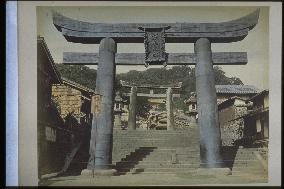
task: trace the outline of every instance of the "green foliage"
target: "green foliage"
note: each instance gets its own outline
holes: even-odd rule
[[[70,80],[74,81],[78,83],[94,90],[95,89],[95,85],[97,73],[97,71],[86,66],[80,65],[72,65],[56,64],[56,67],[62,76]]]
[[[126,81],[130,81],[139,85],[144,84],[151,84],[156,85],[167,84],[171,84],[179,82],[182,82],[191,70],[192,69],[188,66],[174,66],[170,69],[162,68],[150,68],[144,71],[140,71],[132,70],[126,73],[119,74],[117,75],[117,79],[125,80]]]
[[[221,67],[217,66],[214,67],[215,81],[217,85],[225,85],[229,84],[234,85],[243,85],[243,83],[239,78],[233,77],[230,78],[230,77],[225,76],[225,72],[223,71]]]
[[[119,80],[127,81],[139,85],[145,84],[150,85],[155,85],[176,84],[182,81],[181,98],[175,98],[174,101],[176,108],[181,109],[186,109],[186,105],[184,104],[184,100],[190,96],[190,93],[195,91],[195,69],[188,66],[174,66],[169,69],[163,67],[161,68],[149,68],[144,71],[140,71],[132,70],[126,73],[117,74],[115,82],[115,89],[124,92],[129,92],[129,89],[125,88],[121,88],[119,84]],[[97,73],[97,71],[86,66],[76,65],[70,65],[56,64],[58,70],[62,76],[81,84],[85,86],[90,88],[95,89],[95,84]],[[239,78],[235,77],[227,77],[221,67],[217,66],[214,66],[214,70],[216,85],[229,84],[239,85],[243,85],[243,82]],[[139,97],[138,100],[138,115],[142,117],[146,115],[150,108],[147,102],[147,99]],[[165,93],[165,90],[160,89],[156,89],[153,93]],[[149,89],[139,89],[139,92],[149,93]]]

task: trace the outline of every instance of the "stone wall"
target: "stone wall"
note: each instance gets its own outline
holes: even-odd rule
[[[219,117],[221,132],[222,145],[225,146],[231,146],[236,145],[240,142],[243,137],[244,133],[244,120],[243,115],[247,114],[247,107],[245,106],[237,105],[233,105],[231,106],[226,108],[219,111]]]
[[[174,120],[175,122],[175,128],[178,129],[188,129],[192,126],[190,122],[191,122],[189,117],[183,114],[175,114]]]
[[[52,88],[52,98],[53,100],[56,104],[62,118],[65,118],[69,113],[73,113],[74,117],[79,118],[81,113],[81,108],[83,101],[81,98],[81,93],[80,91],[65,85],[53,85]]]

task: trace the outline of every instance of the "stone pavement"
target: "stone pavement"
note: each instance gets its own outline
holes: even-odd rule
[[[238,176],[232,175],[224,176],[226,175],[197,175],[190,173],[183,173],[171,174],[165,173],[163,174],[128,174],[120,176],[97,176],[93,178],[88,176],[72,176],[60,177],[49,179],[44,181],[39,185],[58,186],[137,186],[158,185],[162,186],[179,185],[194,185],[219,184],[245,184],[268,183],[267,176],[254,174],[244,173]]]

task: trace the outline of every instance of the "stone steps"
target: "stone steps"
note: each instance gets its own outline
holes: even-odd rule
[[[114,144],[113,149],[119,148],[118,149],[128,148],[143,147],[185,147],[199,145],[196,143],[179,143],[163,142],[148,142],[150,141],[143,143],[133,143],[117,145],[115,145]]]
[[[146,162],[151,161],[171,161],[172,157],[172,156],[150,156],[145,158],[142,160]],[[199,160],[199,156],[187,157],[177,156],[177,161],[194,161]]]
[[[158,160],[154,161],[156,160],[151,160],[145,161],[147,160],[133,161],[124,161],[118,160],[120,161],[115,162],[115,164],[117,163],[121,164],[125,163],[126,164],[147,164],[145,165],[152,164],[172,164],[172,161],[170,160],[164,160],[162,161]],[[192,161],[186,160],[188,161],[180,161],[182,160],[177,161],[176,165],[177,164],[195,164],[197,161],[199,165],[200,163],[198,162],[200,162],[199,158],[196,160]]]
[[[196,169],[198,167],[186,168],[146,168],[142,167],[144,168],[133,168],[130,170],[126,168],[127,169],[122,169],[119,171],[124,173],[127,172],[136,172],[132,170],[140,170],[138,171],[139,173],[144,172],[155,172],[153,173],[161,172],[170,173],[168,172],[172,173],[185,172]]]
[[[113,138],[114,143],[113,148],[113,162],[116,163],[116,167],[119,173],[124,174],[133,174],[162,173],[174,173],[179,171],[181,172],[198,167],[199,165],[199,132],[197,128],[194,129],[169,131],[165,130],[151,130],[135,131],[131,130],[127,131],[114,131]],[[179,161],[174,161],[176,157]]]
[[[189,136],[196,132],[197,132],[197,130],[192,132],[188,132],[187,130],[174,131],[160,130],[151,130],[145,131],[143,130],[129,131],[126,130],[122,132],[118,131],[113,131],[113,136],[146,136],[177,136],[175,135]]]
[[[167,134],[176,133],[184,133],[184,131],[187,131],[189,133],[193,130],[198,130],[198,127],[194,128],[193,128],[182,130],[116,130],[112,132],[115,133],[139,133],[137,132],[143,133],[141,132],[148,133],[169,133]]]
[[[155,153],[169,153],[174,152],[178,154],[185,154],[196,153],[196,151],[200,151],[199,150],[187,148],[164,148],[160,147],[156,149],[155,148]],[[116,153],[121,152],[127,152],[130,150],[128,149],[115,149],[112,151],[118,152]],[[139,149],[142,151],[145,149]]]
[[[151,136],[147,137],[141,137],[139,138],[135,137],[131,137],[130,141],[129,136],[124,138],[122,137],[118,139],[117,138],[116,142],[114,137],[113,154],[113,162],[116,162],[125,157],[136,149],[140,147],[156,147],[160,150],[156,151],[166,151],[170,152],[170,154],[176,150],[176,153],[180,153],[180,152],[184,151],[185,155],[187,153],[189,154],[196,153],[197,150],[190,149],[189,147],[193,148],[193,146],[197,146],[195,147],[198,148],[198,154],[199,152],[199,140],[188,137],[185,137],[181,136],[175,137],[171,140],[170,141],[168,136],[163,135],[163,138],[159,138]],[[144,149],[140,149],[141,152]],[[142,132],[145,133],[147,132]],[[162,156],[164,155],[159,155]]]
[[[198,168],[199,166],[199,161],[198,163],[194,162],[195,163],[179,164],[173,164],[169,163],[165,164],[159,163],[161,162],[153,163],[154,162],[147,164],[146,162],[138,163],[138,164],[134,162],[135,163],[126,163],[126,161],[124,165],[124,163],[118,163],[117,162],[116,167],[119,167],[119,169],[128,168],[189,168],[187,169],[194,168]]]
[[[199,163],[197,164],[194,162],[190,164],[189,163],[187,164],[172,164],[170,163],[166,164],[158,163],[154,164],[150,163],[152,164],[146,164],[148,163],[144,162],[143,163],[135,165],[135,168],[154,168],[152,169],[157,168],[181,168],[186,169],[184,168],[190,169],[199,167]]]
[[[161,172],[157,171],[153,172],[145,172],[142,170],[139,171],[138,169],[137,172],[136,172],[132,170],[131,171],[121,172],[120,173],[124,175],[124,174],[127,175],[137,174],[148,175],[176,175],[177,172],[171,171],[169,171],[165,172],[167,171]],[[186,173],[189,171],[180,171],[177,173]]]
[[[145,148],[139,153],[132,152],[132,153],[128,155],[119,162],[116,163],[116,167],[118,171],[122,174],[124,174],[128,172],[132,173],[151,172],[172,172],[172,173],[181,171],[182,172],[199,167],[199,153],[195,156],[188,154],[183,154],[181,155],[177,154],[177,160],[186,160],[188,161],[183,161],[176,164],[172,164],[172,155],[173,149],[167,150],[169,149],[158,149],[160,148],[153,149],[149,149]],[[184,159],[180,158],[184,155]],[[194,151],[197,153],[199,151]],[[143,157],[146,153],[147,155]]]
[[[239,175],[248,174],[253,175],[266,177],[267,179],[267,172],[262,166],[260,162],[256,156],[256,152],[260,152],[264,150],[263,149],[253,148],[244,148],[242,149],[238,149],[236,153],[234,162],[233,163],[232,174],[235,175]]]

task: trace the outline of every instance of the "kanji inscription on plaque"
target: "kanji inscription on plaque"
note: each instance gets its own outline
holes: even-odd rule
[[[166,67],[167,55],[165,51],[165,30],[168,29],[169,29],[169,27],[153,28],[140,28],[142,27],[138,28],[142,30],[146,33],[144,35],[145,55],[145,65],[147,68],[149,64],[158,64],[156,63],[161,64],[163,63],[164,67],[165,65]]]

